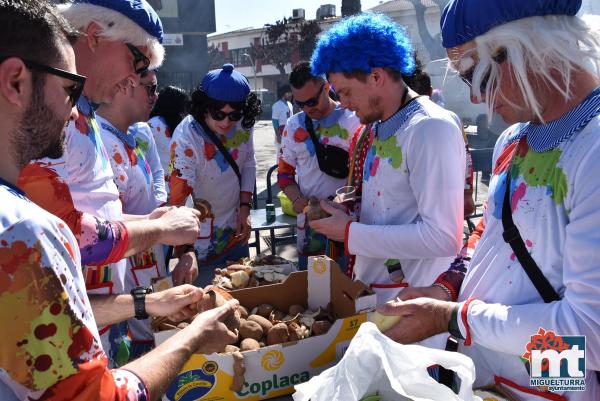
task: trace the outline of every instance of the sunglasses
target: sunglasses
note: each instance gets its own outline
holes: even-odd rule
[[[476,65],[464,73],[458,75],[470,88],[472,88],[472,84],[474,72],[476,67]],[[502,64],[507,58],[507,54],[506,49],[501,49],[496,55],[492,56],[493,61],[498,64]],[[480,92],[483,93],[486,91],[487,85],[491,75],[491,71],[488,70],[484,76],[481,81],[480,88]]]
[[[134,69],[137,74],[141,74],[147,70],[150,65],[150,61],[137,47],[130,43],[125,43],[128,48],[132,54],[134,58]]]
[[[157,84],[152,84],[148,85],[144,85],[144,86],[146,89],[148,96],[148,97],[152,97],[156,95],[157,93]]]
[[[301,109],[305,107],[314,107],[319,104],[319,99],[325,85],[325,83],[323,83],[315,96],[305,101],[301,101],[295,100],[294,101],[299,108]]]
[[[43,72],[63,78],[67,79],[75,83],[73,85],[65,89],[69,97],[72,107],[75,107],[82,93],[86,79],[86,77],[78,74],[73,73],[25,59],[21,59],[27,68]],[[1,63],[12,56],[0,56],[0,61]]]
[[[209,110],[210,115],[213,120],[217,121],[221,121],[227,118],[232,122],[241,120],[242,119],[244,115],[243,111],[235,110],[231,112],[227,113],[220,110]]]

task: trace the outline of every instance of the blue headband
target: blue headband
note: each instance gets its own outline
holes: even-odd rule
[[[445,8],[441,17],[441,28],[444,48],[452,48],[466,43],[487,32],[494,27],[516,20],[536,16],[559,15],[575,15],[581,7],[582,0],[451,0]]]
[[[143,29],[149,34],[157,39],[161,44],[164,38],[162,22],[154,9],[148,4],[146,0],[75,0],[74,3],[87,3],[93,5],[102,7],[116,11],[120,13],[128,18]]]

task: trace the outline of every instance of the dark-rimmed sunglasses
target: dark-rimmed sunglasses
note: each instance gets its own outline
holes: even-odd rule
[[[217,121],[221,121],[227,118],[231,121],[234,122],[238,121],[242,119],[244,115],[243,111],[237,110],[227,113],[220,110],[209,110],[210,115],[213,120]]]
[[[475,65],[464,73],[458,75],[470,88],[472,88],[472,84],[474,72],[477,65]],[[507,58],[507,53],[506,49],[501,49],[496,55],[492,56],[493,61],[498,64],[502,64]],[[492,72],[488,70],[484,76],[481,81],[480,88],[480,93],[485,93],[487,86],[489,80]]]
[[[150,61],[137,47],[130,43],[125,43],[128,48],[134,57],[134,69],[137,74],[141,74],[146,71],[150,65]]]
[[[157,84],[150,84],[148,85],[144,85],[145,88],[147,92],[149,99],[157,94]]]
[[[319,104],[319,99],[325,85],[325,83],[323,83],[315,96],[305,101],[301,101],[295,100],[294,101],[299,108],[301,109],[305,107],[314,107]]]
[[[43,72],[63,78],[67,79],[75,83],[71,87],[65,88],[71,103],[72,107],[75,107],[82,93],[86,79],[86,77],[81,75],[69,72],[61,69],[38,63],[34,61],[20,58],[27,68]],[[14,56],[0,56],[0,62],[2,62]]]

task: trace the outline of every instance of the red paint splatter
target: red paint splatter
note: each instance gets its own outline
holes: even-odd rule
[[[375,176],[378,169],[380,159],[379,157],[375,157],[371,165],[370,174],[371,176]]]
[[[531,248],[532,246],[532,242],[530,240],[526,240],[525,242],[527,247]]]
[[[121,174],[119,177],[119,180],[122,182],[126,181],[125,180],[125,176]]]
[[[87,327],[80,327],[73,335],[73,343],[69,346],[68,353],[69,357],[73,359],[77,358],[84,352],[88,351],[93,343],[93,336]]]
[[[184,152],[185,156],[189,157],[193,157],[193,153],[192,149],[188,148],[186,148]]]
[[[205,156],[207,160],[212,160],[216,154],[216,147],[214,144],[208,143],[205,142],[204,146],[204,150]]]
[[[172,138],[172,133],[170,128],[167,127],[165,130],[165,135],[170,138],[171,136]],[[160,133],[160,130],[159,131]]]
[[[516,258],[516,256],[513,252],[510,257],[511,261],[512,261],[514,262]]]
[[[57,326],[53,323],[47,325],[45,324],[41,324],[37,326],[34,330],[34,334],[37,339],[42,340],[55,335],[57,331]]]
[[[67,243],[65,240],[64,245],[68,252],[72,260],[75,260],[75,258],[73,250],[71,246],[68,242]]]
[[[36,249],[28,248],[25,242],[21,241],[16,241],[11,245],[13,246],[0,249],[0,268],[8,274],[14,274],[17,269],[23,264],[28,264],[30,261],[30,257],[34,257],[33,263],[34,263],[40,260],[40,254]]]
[[[323,138],[322,139],[322,143],[324,144],[328,144],[329,142],[329,138],[325,137]]]
[[[304,129],[300,127],[295,131],[293,136],[295,141],[301,143],[299,142],[303,142],[309,137],[309,133]]]
[[[3,239],[0,243],[2,246],[8,246],[8,242],[4,240]]]
[[[53,303],[50,307],[50,313],[53,315],[57,315],[61,312],[62,308],[60,304],[56,303]]]
[[[52,358],[48,355],[39,355],[35,360],[34,364],[34,368],[39,371],[45,371],[49,369],[52,364]]]
[[[236,147],[236,149],[233,149],[232,153],[231,151],[232,157],[235,160],[237,160],[239,155],[239,151]]]
[[[83,113],[79,113],[79,117],[75,122],[75,126],[78,131],[82,134],[86,135],[89,131],[89,129],[85,115]]]
[[[511,204],[511,208],[513,212],[515,211],[518,203],[525,195],[527,188],[525,184],[521,183],[515,190],[512,197]]]
[[[121,155],[118,152],[114,154],[113,158],[117,164],[121,164],[123,163],[123,159]]]

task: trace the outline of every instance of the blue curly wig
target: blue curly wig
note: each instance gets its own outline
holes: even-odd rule
[[[390,68],[403,74],[410,74],[414,71],[415,65],[412,46],[409,39],[404,30],[391,20],[383,15],[371,13],[363,13],[343,20],[334,25],[330,30],[322,35],[317,44],[311,59],[311,66],[314,76],[330,73],[341,72],[349,73],[358,72],[370,73],[373,68]]]

